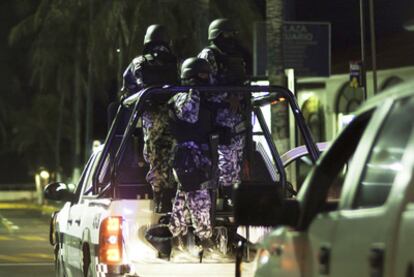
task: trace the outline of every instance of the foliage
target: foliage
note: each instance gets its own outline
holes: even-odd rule
[[[54,164],[54,151],[58,150],[54,148],[55,138],[55,133],[51,130],[56,130],[58,123],[59,106],[58,103],[59,99],[57,94],[49,93],[38,94],[34,97],[32,105],[28,110],[23,107],[18,108],[11,113],[13,120],[16,124],[12,131],[13,139],[11,146],[19,151],[22,155],[24,159],[29,161],[29,167],[33,170],[40,165],[44,165],[51,169]],[[70,119],[70,112],[65,109],[64,114],[66,124],[63,125],[62,135],[61,140],[65,146],[70,140],[72,133],[69,123]],[[22,113],[26,116],[21,116]]]
[[[95,105],[108,105],[108,88],[117,80],[119,90],[122,71],[133,57],[141,53],[144,34],[148,25],[158,23],[166,25],[173,40],[173,49],[181,60],[197,54],[201,47],[195,40],[201,30],[207,37],[207,31],[194,28],[199,19],[195,9],[207,0],[70,0],[40,0],[34,1],[22,0],[16,3],[35,6],[34,12],[30,14],[12,29],[9,35],[9,43],[13,46],[30,42],[30,74],[31,84],[34,88],[34,96],[29,105],[29,110],[25,112],[23,106],[15,114],[14,144],[31,164],[44,162],[53,164],[57,167],[61,166],[60,153],[74,152],[80,142],[82,124],[78,120],[84,121],[86,94],[91,92],[88,88],[88,83],[92,88]],[[210,0],[211,16],[215,17],[228,15],[240,24],[242,40],[251,41],[251,25],[259,16],[253,0],[239,0],[236,6],[233,1]],[[95,122],[106,126],[105,120],[95,118]],[[69,110],[76,112],[73,118],[68,117]],[[0,139],[3,132],[0,116]],[[54,161],[50,161],[50,154],[54,152]],[[61,141],[66,141],[62,148]],[[74,100],[81,97],[81,101]]]

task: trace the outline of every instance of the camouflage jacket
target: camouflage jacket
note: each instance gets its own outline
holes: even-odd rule
[[[200,106],[200,96],[198,91],[194,90],[190,90],[190,92],[184,92],[176,94],[172,99],[173,107],[174,112],[178,119],[185,121],[189,123],[194,123],[198,121],[199,112]],[[191,151],[194,162],[195,165],[200,168],[211,166],[211,162],[209,158],[205,154],[209,149],[208,144],[200,144],[190,140],[181,143],[176,146],[181,147],[185,147]]]
[[[218,109],[215,121],[218,126],[228,127],[232,128],[244,120],[244,115],[240,112],[235,112],[231,110],[229,106],[225,106]],[[213,51],[209,48],[204,48],[197,57],[207,60],[211,66],[212,72],[210,80],[210,84],[214,85],[218,83],[217,77],[218,75],[218,68],[215,56]],[[221,104],[222,103],[229,102],[230,95],[226,92],[221,92],[209,97],[208,101]],[[242,98],[238,96],[237,95],[239,102]]]

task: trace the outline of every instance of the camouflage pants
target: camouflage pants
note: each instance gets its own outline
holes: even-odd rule
[[[241,181],[241,168],[243,157],[244,141],[244,137],[238,136],[233,139],[231,145],[219,145],[218,148],[219,159],[218,163],[219,179],[219,187],[228,187],[232,185]]]
[[[211,202],[209,193],[207,189],[188,192],[178,191],[177,192],[173,208],[169,228],[173,236],[183,235],[187,234],[188,230],[187,226],[190,224],[193,226],[195,235],[202,240],[210,238],[212,235],[212,230],[210,218],[210,214]]]
[[[176,187],[176,183],[172,173],[173,152],[174,146],[174,140],[168,130],[168,125],[167,123],[168,119],[162,111],[155,113],[144,113],[143,118],[144,146],[144,157],[147,163],[149,163],[150,168],[145,179],[151,184],[154,192],[158,192],[165,188],[172,188]]]

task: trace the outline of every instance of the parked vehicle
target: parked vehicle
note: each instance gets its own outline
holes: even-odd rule
[[[297,197],[293,199],[285,199],[271,187],[241,187],[236,194],[236,221],[249,226],[249,219],[256,217],[250,225],[278,226],[259,243],[255,262],[255,276],[412,276],[414,272],[414,254],[412,250],[414,225],[414,192],[414,139],[412,115],[414,111],[414,82],[395,87],[368,101],[356,113],[354,119],[341,133],[319,160],[306,179]],[[239,208],[246,204],[248,195],[257,197],[260,201],[255,210]],[[273,213],[258,213],[259,210]]]
[[[169,254],[167,233],[164,237],[159,234],[161,239],[166,239],[165,250],[157,248],[149,238],[155,234],[151,233],[154,227],[168,220],[168,214],[158,214],[154,212],[151,187],[146,181],[145,177],[148,167],[143,158],[143,137],[140,119],[143,111],[148,105],[147,101],[159,97],[164,99],[178,91],[188,91],[189,87],[177,87],[167,88],[153,87],[142,91],[124,100],[119,109],[103,146],[93,153],[84,170],[76,190],[72,191],[63,183],[52,183],[45,189],[45,197],[53,200],[66,201],[62,209],[54,215],[51,225],[51,242],[55,249],[56,267],[57,276],[121,276],[126,274],[136,276],[194,276],[194,271],[199,276],[234,276],[234,247],[243,237],[227,235],[235,226],[229,218],[233,216],[233,211],[222,210],[219,204],[221,199],[213,202],[218,204],[212,210],[214,228],[223,232],[215,232],[223,237],[217,238],[218,242],[229,242],[223,246],[227,250],[227,256],[214,261],[200,262],[199,257],[184,260]],[[248,93],[259,91],[270,91],[270,94],[252,100],[252,110],[261,124],[263,132],[259,134],[265,137],[271,152],[270,158],[251,140],[250,166],[249,170],[250,182],[266,182],[286,192],[286,178],[283,168],[283,164],[264,121],[260,107],[282,97],[286,98],[293,110],[312,162],[318,158],[319,152],[311,137],[302,115],[291,92],[281,87],[197,87],[201,93],[227,90]],[[249,138],[253,137],[250,127]],[[213,188],[212,195],[216,195]]]

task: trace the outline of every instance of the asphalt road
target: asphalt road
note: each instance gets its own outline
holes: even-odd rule
[[[19,277],[21,276],[50,277],[54,276],[54,264],[53,249],[49,242],[49,229],[50,211],[45,211],[49,214],[42,214],[42,208],[32,204],[12,203],[6,203],[0,202],[0,277]],[[161,268],[157,265],[153,271],[150,270],[154,267],[147,267],[148,275],[143,276],[194,276],[195,272],[200,276],[234,276],[234,266],[226,264],[221,265],[207,264],[188,264],[183,268],[181,264],[179,265],[166,265]],[[252,276],[251,271],[251,266],[246,266],[246,271],[243,272],[243,276]],[[202,272],[208,272],[208,274],[203,275]],[[180,271],[179,275],[173,274]]]
[[[53,250],[48,240],[49,224],[49,215],[44,215],[39,211],[32,208],[17,205],[0,203],[0,276],[20,277],[21,276],[40,276],[45,277],[54,276]]]

